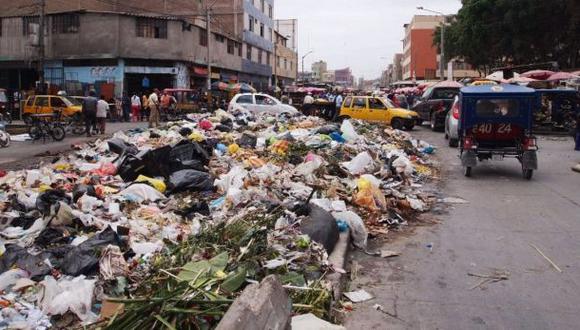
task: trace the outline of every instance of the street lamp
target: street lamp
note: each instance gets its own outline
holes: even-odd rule
[[[315,51],[310,51],[306,53],[306,54],[302,56],[302,79],[304,80],[305,75],[305,71],[304,60],[307,56],[313,53]]]
[[[433,13],[443,17],[444,19],[441,30],[441,45],[440,66],[440,74],[441,80],[445,80],[444,74],[445,66],[445,33],[446,19],[447,15],[441,12],[428,9],[425,8],[421,6],[420,6],[416,9],[423,11]]]

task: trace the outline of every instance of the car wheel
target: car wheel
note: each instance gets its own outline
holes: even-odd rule
[[[391,125],[393,129],[395,129],[402,130],[404,125],[402,120],[398,118],[394,118],[391,122]]]
[[[432,114],[431,116],[430,125],[432,131],[437,132],[441,130],[437,124],[436,115]]]
[[[29,130],[29,134],[32,139],[34,140],[38,140],[42,137],[42,133],[41,129],[37,126],[32,126]]]
[[[457,148],[459,143],[458,139],[449,138],[449,139],[448,143],[449,147],[453,148]]]
[[[65,138],[66,134],[66,133],[63,127],[61,126],[54,126],[51,131],[51,134],[54,140],[57,141],[61,141]]]

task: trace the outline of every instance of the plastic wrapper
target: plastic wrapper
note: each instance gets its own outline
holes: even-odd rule
[[[117,195],[125,199],[141,203],[145,201],[157,201],[166,197],[154,188],[146,184],[133,184],[122,191]]]
[[[365,151],[359,154],[349,162],[344,162],[343,165],[351,174],[356,175],[362,174],[366,172],[367,168],[368,167],[373,164],[373,159],[368,152]]]
[[[342,133],[342,136],[346,141],[351,142],[355,142],[360,139],[360,138],[351,122],[348,120],[344,120],[342,124],[340,129]]]
[[[43,311],[49,315],[62,315],[69,311],[73,312],[84,324],[89,324],[97,321],[97,316],[92,311],[92,299],[96,280],[87,280],[83,275],[72,279],[66,278],[61,278],[58,282],[51,276],[47,276],[44,281],[40,282],[41,290],[39,297],[39,303]]]
[[[163,193],[165,192],[167,188],[163,180],[156,179],[147,177],[148,176],[141,175],[140,174],[134,182],[147,183],[149,184],[160,192]]]

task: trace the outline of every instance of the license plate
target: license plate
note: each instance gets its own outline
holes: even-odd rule
[[[492,155],[492,160],[497,161],[503,161],[504,157],[503,155],[499,155],[496,154]]]

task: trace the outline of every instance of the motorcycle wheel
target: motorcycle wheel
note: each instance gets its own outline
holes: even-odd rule
[[[35,141],[40,139],[42,136],[42,130],[37,126],[31,126],[29,130],[29,134],[32,139],[33,140]]]

